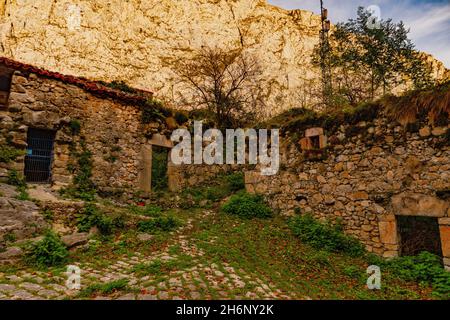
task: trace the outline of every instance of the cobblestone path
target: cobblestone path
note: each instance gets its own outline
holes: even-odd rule
[[[58,275],[36,271],[19,271],[12,275],[5,275],[0,273],[0,299],[28,300],[53,299],[74,299],[87,298],[105,300],[159,300],[210,299],[302,299],[306,297],[299,297],[292,293],[287,295],[277,288],[269,281],[240,269],[233,268],[228,263],[211,263],[205,258],[204,253],[195,246],[185,234],[180,229],[171,240],[171,245],[179,248],[178,253],[170,253],[168,249],[155,252],[149,256],[136,252],[132,255],[125,255],[103,268],[94,268],[92,264],[74,263],[81,268],[81,291],[94,285],[108,284],[123,279],[128,281],[126,289],[115,291],[109,294],[98,293],[88,297],[80,297],[80,291],[69,290],[66,284],[68,275],[64,272]],[[152,263],[176,263],[180,257],[188,257],[190,262],[188,267],[147,275],[143,275],[139,272],[139,268]],[[192,228],[192,219],[183,228]]]

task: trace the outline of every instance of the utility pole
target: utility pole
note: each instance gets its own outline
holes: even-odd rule
[[[322,87],[323,103],[326,107],[330,106],[332,90],[331,70],[329,58],[330,50],[329,38],[328,35],[330,30],[331,24],[329,19],[328,21],[328,11],[323,5],[323,0],[320,0],[321,12],[321,25],[322,27],[320,33],[320,49],[321,59],[320,63],[322,71]]]

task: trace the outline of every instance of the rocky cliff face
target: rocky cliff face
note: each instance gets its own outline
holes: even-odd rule
[[[33,0],[6,0],[0,6],[0,54],[18,60],[63,73],[101,80],[125,80],[128,84],[139,88],[153,90],[157,96],[175,104],[179,104],[181,88],[177,84],[171,61],[180,57],[189,58],[195,50],[203,46],[237,47],[244,46],[248,52],[256,55],[264,71],[262,86],[270,113],[307,104],[320,73],[310,67],[310,57],[313,47],[318,41],[320,18],[310,12],[300,10],[288,11],[267,4],[265,0],[127,0],[99,0],[95,1],[81,0],[64,1],[42,0],[38,4]]]

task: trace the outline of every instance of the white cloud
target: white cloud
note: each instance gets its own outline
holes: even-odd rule
[[[398,1],[384,0],[324,0],[326,6],[329,10],[329,14],[333,23],[343,21],[356,16],[357,7],[361,6],[366,7],[373,4],[378,5],[381,9],[382,18],[393,18],[394,22],[402,20],[411,31],[409,36],[413,41],[418,49],[430,53],[445,64],[447,68],[450,68],[450,3],[447,1],[434,1],[402,0]],[[268,0],[269,3],[288,9],[302,9],[320,13],[320,5],[318,0]]]

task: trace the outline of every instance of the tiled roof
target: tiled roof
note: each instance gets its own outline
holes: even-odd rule
[[[33,73],[39,76],[58,80],[65,83],[75,85],[93,94],[102,98],[109,98],[134,105],[143,105],[152,94],[152,92],[133,88],[136,93],[130,93],[108,87],[98,82],[89,80],[81,77],[60,74],[60,73],[50,71],[20,62],[4,57],[0,57],[0,63],[12,69],[27,73]]]

